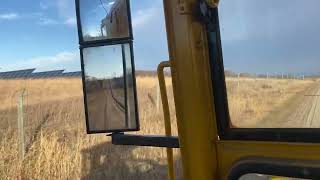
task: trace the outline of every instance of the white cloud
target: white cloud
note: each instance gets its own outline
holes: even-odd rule
[[[55,25],[60,23],[57,21],[57,20],[49,18],[43,17],[41,17],[38,23],[38,24],[43,25]]]
[[[132,25],[134,29],[139,28],[146,24],[157,14],[158,10],[157,8],[153,7],[151,8],[146,9],[142,10],[138,10],[135,14],[134,12],[132,20]]]
[[[76,50],[76,52],[61,52],[53,56],[48,56],[32,58],[33,59],[25,60],[32,64],[37,65],[43,66],[52,65],[60,63],[64,63],[74,61],[79,60],[79,54]]]
[[[54,19],[45,17],[40,17],[40,20],[39,18],[38,24],[43,25],[62,25],[75,26],[77,23],[76,18],[74,17],[67,18],[67,19],[63,21],[63,20]]]
[[[64,24],[72,26],[76,25],[77,23],[76,17],[69,17],[71,18],[67,18],[64,23]]]
[[[20,16],[16,13],[3,13],[5,14],[0,14],[0,20],[11,20],[18,19]]]
[[[77,51],[72,51],[70,52],[61,52],[55,55],[51,56],[44,56],[36,57],[28,59],[24,59],[16,61],[18,63],[2,65],[0,66],[4,69],[0,69],[5,71],[8,70],[15,70],[29,68],[35,68],[38,70],[45,70],[62,69],[66,68],[70,63],[76,63],[80,61],[79,52]]]
[[[48,9],[49,5],[44,2],[45,1],[40,1],[40,4],[39,5],[42,10],[44,10]]]
[[[74,0],[57,0],[57,5],[56,5],[58,9],[58,12],[60,16],[68,17],[72,15],[75,10]]]
[[[45,25],[58,25],[75,26],[76,24],[76,20],[75,5],[74,0],[40,0],[39,6],[42,14],[41,18],[39,23],[39,19],[35,19],[38,21],[38,24]],[[52,16],[52,13],[49,17],[48,10],[53,11],[55,11],[55,16]],[[46,18],[42,17],[46,16]]]
[[[72,26],[76,25],[76,18],[75,5],[74,0],[57,0],[56,3],[57,3],[56,5],[59,16],[63,19],[64,19],[63,22],[64,20],[63,24],[67,25]]]

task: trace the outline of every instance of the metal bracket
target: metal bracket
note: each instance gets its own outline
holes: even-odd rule
[[[112,140],[112,144],[117,145],[128,145],[141,146],[160,147],[175,148],[179,148],[179,142],[178,137],[172,136],[151,136],[135,135],[120,133],[113,133],[112,135],[111,133]]]
[[[179,3],[178,4],[178,12],[183,15],[184,14],[191,14],[193,13],[193,9],[191,5],[189,4],[191,3],[187,3],[183,1]],[[217,8],[220,0],[202,0],[208,7],[209,5],[209,8]],[[202,3],[201,1],[200,3]]]
[[[180,2],[182,3],[178,3],[178,12],[183,15],[188,14],[192,14],[192,9],[191,7],[188,3],[184,2]]]
[[[219,1],[221,0],[206,0],[206,1],[211,8],[215,8],[218,7]]]
[[[219,23],[218,22],[215,17],[216,14],[215,14],[217,7],[213,7],[206,1],[208,0],[200,0],[198,4],[198,8],[197,12],[199,20],[200,21],[208,27],[206,28],[210,31],[211,30],[215,30],[218,26]]]

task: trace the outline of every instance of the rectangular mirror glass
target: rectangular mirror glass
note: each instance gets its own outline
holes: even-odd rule
[[[126,0],[94,0],[96,1],[88,0],[79,0],[78,11],[79,16],[80,14],[80,28],[82,33],[80,39],[82,38],[82,41],[88,41],[105,40],[119,38],[129,38],[131,33],[131,28],[129,14],[130,13],[129,2]]]
[[[131,49],[129,44],[121,45],[116,45],[93,47],[84,48],[82,51],[82,67],[84,74],[83,81],[84,79],[85,108],[86,110],[87,126],[88,133],[109,132],[133,130],[138,130],[138,125],[136,115],[136,104],[135,87],[131,56]]]

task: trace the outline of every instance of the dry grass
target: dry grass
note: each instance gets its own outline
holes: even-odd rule
[[[227,81],[228,98],[229,104],[230,117],[234,126],[239,127],[255,127],[260,126],[273,111],[281,109],[284,104],[291,98],[293,98],[298,94],[313,86],[315,81],[311,80],[303,80],[281,79],[267,79],[241,78],[240,80],[236,78],[228,78]],[[273,127],[280,127],[280,124],[274,124]]]
[[[64,100],[65,98],[76,97],[82,97],[82,85],[80,79],[69,79],[68,80],[62,79],[58,79],[50,80],[46,79],[26,80],[0,80],[1,87],[0,90],[0,100],[1,104],[0,109],[6,109],[11,108],[16,106],[17,97],[23,89],[26,89],[28,94],[28,101],[29,105],[33,104],[37,104],[50,101],[55,101]]]
[[[165,149],[159,148],[132,147],[126,146],[115,146],[110,144],[110,138],[103,135],[87,135],[85,131],[81,81],[78,79],[53,79],[51,80],[30,80],[24,81],[16,80],[0,81],[1,101],[5,104],[0,113],[0,124],[2,128],[0,143],[0,179],[164,179],[167,177],[166,156]],[[164,134],[164,127],[162,113],[161,109],[156,112],[156,79],[149,77],[142,77],[137,79],[138,89],[140,116],[142,134]],[[31,144],[24,160],[20,162],[18,150],[17,127],[17,118],[16,101],[18,92],[23,88],[27,89],[28,95],[26,101],[26,143]],[[175,152],[176,162],[176,166],[178,170],[178,177],[181,177],[181,168],[179,164],[179,156],[177,151]],[[175,122],[173,100],[170,98],[172,116],[172,121]],[[168,84],[169,96],[172,96],[172,87]],[[36,131],[38,124],[43,123],[40,131]],[[172,124],[175,134],[177,132],[175,123]]]
[[[0,111],[0,179],[163,179],[167,178],[166,156],[165,149],[140,147],[116,146],[110,144],[110,138],[103,135],[86,135],[85,130],[81,83],[80,79],[52,79],[48,80],[16,80],[0,81],[0,100],[1,104]],[[279,106],[299,92],[310,86],[313,81],[285,80],[246,79],[242,78],[238,87],[238,79],[228,79],[227,81],[231,116],[235,125],[242,126],[253,126],[262,119],[275,107]],[[156,92],[157,82],[155,77],[137,77],[141,130],[140,134],[164,134],[164,127],[162,110],[156,111]],[[16,106],[17,95],[24,87],[28,93],[25,112],[26,122],[26,141],[29,146],[24,160],[20,162],[18,150]],[[177,134],[174,104],[172,92],[171,79],[166,77],[173,130],[174,134]],[[175,164],[180,180],[182,176],[179,153],[175,151]]]

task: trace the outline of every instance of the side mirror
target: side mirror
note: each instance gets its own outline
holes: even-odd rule
[[[129,0],[106,0],[102,1],[82,0],[76,0],[77,19],[81,59],[84,99],[87,130],[88,133],[105,133],[114,132],[135,131],[139,130],[136,89],[132,41],[133,41]]]

